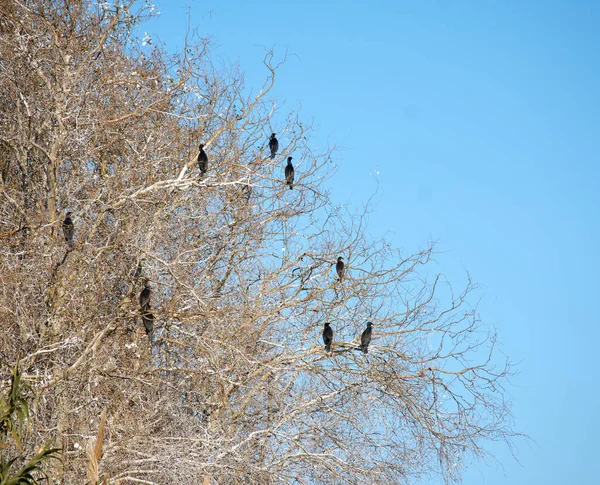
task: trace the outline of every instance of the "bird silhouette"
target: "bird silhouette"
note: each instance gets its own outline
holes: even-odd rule
[[[139,296],[139,301],[142,312],[143,312],[149,308],[150,301],[151,295],[151,289],[149,285],[149,280],[147,277],[144,281],[144,287]]]
[[[64,236],[69,248],[72,249],[74,246],[74,226],[73,222],[71,218],[72,212],[68,211],[66,214],[65,218],[62,223],[63,230]]]
[[[142,321],[144,325],[146,333],[149,339],[153,338],[152,337],[153,330],[155,317],[151,311],[151,305],[148,303],[146,307],[142,313]]]
[[[276,133],[272,133],[269,142],[269,147],[271,154],[271,159],[274,159],[279,147],[279,143],[276,137]]]
[[[290,155],[287,160],[287,165],[285,168],[285,172],[286,184],[289,185],[290,190],[294,189],[293,188],[294,176],[294,168],[291,162],[292,158]]]
[[[367,322],[367,325],[366,329],[362,332],[361,337],[361,344],[359,348],[363,353],[363,354],[367,354],[368,352],[368,347],[371,341],[372,331],[372,322]]]
[[[345,265],[343,261],[344,257],[338,257],[337,260],[336,267],[336,271],[339,278],[340,283],[341,282],[344,276],[345,270]]]
[[[333,331],[331,327],[330,328],[330,323],[325,323],[322,335],[323,341],[325,345],[325,349],[326,353],[331,351],[331,346],[333,338]]]
[[[244,197],[245,201],[246,202],[248,202],[250,200],[252,193],[252,186],[248,184],[244,184],[241,189],[243,197]]]
[[[208,157],[206,153],[203,148],[205,144],[200,144],[199,147],[199,153],[197,158],[198,166],[199,169],[201,173],[202,178],[207,171],[208,169]]]

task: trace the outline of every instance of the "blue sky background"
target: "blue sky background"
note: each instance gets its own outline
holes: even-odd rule
[[[600,3],[591,0],[435,1],[208,1],[156,0],[162,16],[144,28],[172,49],[182,46],[190,5],[192,26],[219,46],[218,53],[226,62],[239,62],[249,82],[259,88],[266,74],[261,63],[266,47],[291,54],[281,70],[273,96],[284,104],[283,112],[302,106],[301,117],[315,122],[314,144],[339,147],[335,160],[339,168],[331,184],[335,203],[361,205],[378,189],[373,173],[379,171],[379,189],[369,231],[373,237],[387,236],[398,246],[413,250],[431,238],[439,241],[438,265],[451,282],[464,283],[466,269],[482,287],[480,313],[485,323],[498,328],[502,351],[521,364],[508,394],[514,399],[515,428],[531,436],[536,442],[517,441],[518,464],[504,445],[489,445],[499,462],[477,462],[466,471],[464,483],[468,485],[597,484],[598,438],[600,434],[600,387],[595,356],[600,338],[598,300],[599,241],[600,45]]]

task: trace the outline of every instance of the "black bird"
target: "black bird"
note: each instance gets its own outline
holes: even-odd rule
[[[144,325],[146,333],[151,340],[152,334],[153,330],[155,317],[151,312],[151,307],[149,303],[145,309],[142,314],[142,321]]]
[[[252,186],[248,184],[244,184],[242,187],[242,195],[244,196],[245,200],[245,202],[248,202],[250,200],[252,193]]]
[[[338,257],[337,260],[336,267],[336,271],[338,275],[339,279],[340,283],[341,282],[344,276],[345,270],[345,265],[343,261],[343,257]]]
[[[323,341],[325,345],[325,349],[326,353],[331,351],[331,346],[333,338],[333,331],[331,327],[330,328],[330,323],[325,323],[322,335]]]
[[[208,169],[208,158],[206,153],[203,148],[205,144],[200,144],[199,147],[199,153],[197,159],[199,169],[201,173],[202,178],[207,171]]]
[[[67,212],[64,220],[62,224],[64,236],[69,248],[73,249],[74,245],[74,226],[73,222],[71,218],[72,212]]]
[[[151,289],[149,285],[149,279],[146,278],[144,281],[144,288],[141,292],[139,296],[139,301],[142,312],[143,312],[149,308],[151,293]]]
[[[294,189],[293,188],[294,176],[294,168],[291,162],[292,158],[293,157],[289,156],[287,161],[287,165],[285,168],[285,172],[286,184],[289,185],[290,190]]]
[[[372,322],[367,322],[367,326],[365,330],[362,332],[361,337],[361,343],[360,350],[364,353],[362,354],[367,354],[368,352],[368,347],[371,341],[372,329]]]
[[[279,147],[279,144],[277,139],[276,138],[275,133],[272,133],[269,142],[269,147],[271,154],[271,159],[274,159]]]

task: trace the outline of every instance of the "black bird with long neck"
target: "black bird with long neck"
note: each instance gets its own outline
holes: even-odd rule
[[[149,285],[149,280],[147,277],[144,281],[144,287],[139,296],[139,301],[142,312],[144,312],[149,308],[151,295],[151,289]]]
[[[269,147],[270,151],[271,159],[274,159],[279,147],[279,143],[276,137],[276,133],[272,133],[269,142]]]
[[[150,341],[152,338],[152,336],[155,318],[153,313],[151,311],[151,306],[149,302],[145,308],[142,312],[142,321],[145,328],[146,333]]]
[[[323,341],[325,345],[325,352],[330,352],[331,350],[331,346],[333,339],[333,330],[330,326],[330,322],[324,323],[324,327],[322,335]]]
[[[204,144],[200,144],[199,147],[199,153],[197,159],[198,165],[199,171],[200,169],[201,175],[200,175],[202,178],[207,171],[208,169],[208,157],[205,151],[204,150]]]
[[[345,265],[343,261],[344,257],[338,257],[337,260],[336,267],[336,271],[339,278],[339,280],[341,283],[344,276],[345,270]]]
[[[70,211],[66,213],[65,218],[62,223],[62,225],[64,236],[69,248],[72,249],[74,246],[74,225],[71,217],[72,213]]]
[[[250,184],[246,183],[247,184],[242,185],[241,191],[245,202],[247,203],[250,199],[252,195],[252,191],[253,191],[252,187]]]
[[[371,341],[372,333],[372,322],[367,322],[367,325],[366,329],[362,332],[361,337],[361,344],[359,348],[363,353],[363,354],[367,354],[368,352],[368,347]]]
[[[287,160],[287,165],[285,168],[285,173],[286,183],[289,187],[291,191],[293,189],[294,175],[295,175],[294,168],[291,162],[293,157],[289,156]]]

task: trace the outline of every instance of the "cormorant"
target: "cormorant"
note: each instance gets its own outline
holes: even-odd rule
[[[244,197],[246,202],[247,202],[250,200],[252,193],[252,186],[248,184],[244,184],[242,187],[242,193]]]
[[[151,307],[149,303],[145,309],[142,314],[142,321],[144,325],[146,333],[151,340],[152,335],[155,317],[151,312]]]
[[[269,147],[271,154],[271,159],[274,159],[279,147],[279,145],[278,141],[275,136],[277,134],[273,133],[272,132],[269,142]]]
[[[325,323],[322,335],[323,341],[325,345],[325,349],[326,353],[331,351],[331,346],[333,338],[333,331],[331,327],[330,328],[330,323]]]
[[[365,330],[362,332],[361,337],[361,341],[360,350],[364,353],[362,354],[367,354],[368,352],[368,347],[370,343],[371,339],[372,331],[372,322],[367,322],[367,326]]]
[[[343,261],[344,257],[338,257],[337,260],[336,267],[336,271],[338,275],[339,279],[340,283],[341,282],[344,276],[345,269],[345,265]]]
[[[141,292],[139,296],[139,301],[142,312],[144,312],[148,307],[149,309],[149,305],[151,294],[151,289],[149,285],[149,280],[147,277],[144,281],[144,288]]]
[[[202,178],[207,171],[208,169],[208,158],[206,153],[203,148],[205,144],[200,144],[199,147],[199,153],[197,159],[199,169],[201,173]]]
[[[74,226],[73,222],[71,218],[72,212],[67,212],[64,220],[62,224],[64,236],[69,248],[72,249],[74,246]]]
[[[291,164],[292,157],[290,156],[287,161],[287,165],[285,168],[285,172],[286,184],[289,185],[291,191],[293,189],[294,175],[294,169],[292,163]]]

